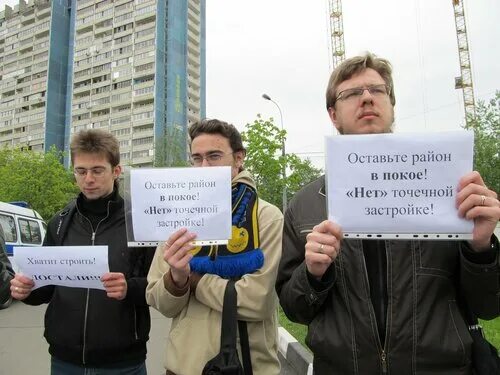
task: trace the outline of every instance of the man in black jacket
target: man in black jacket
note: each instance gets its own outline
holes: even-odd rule
[[[5,250],[5,238],[2,226],[0,224],[0,310],[9,306],[12,300],[10,293],[10,281],[14,276],[14,272]]]
[[[123,198],[118,194],[117,180],[121,172],[119,145],[117,139],[109,133],[97,130],[87,130],[76,133],[71,142],[71,158],[77,183],[81,191],[76,200],[71,202],[49,222],[43,246],[83,246],[108,245],[109,272],[101,277],[105,290],[47,286],[32,291],[34,281],[18,273],[11,282],[11,292],[13,297],[31,305],[48,304],[45,319],[45,337],[49,344],[49,351],[52,356],[51,375],[82,374],[127,374],[140,375],[145,374],[146,345],[150,328],[150,313],[145,298],[146,278],[154,253],[154,248],[127,248],[127,241]]]
[[[492,319],[500,314],[500,284],[499,243],[493,233],[500,216],[500,205],[496,193],[486,187],[479,173],[473,171],[459,180],[456,201],[458,215],[474,222],[473,239],[469,241],[425,241],[344,239],[339,225],[327,219],[325,185],[324,176],[303,188],[292,200],[285,215],[283,250],[276,287],[284,312],[293,321],[308,325],[307,343],[313,352],[315,374],[363,375],[368,374],[471,375],[471,339],[459,300],[464,299],[475,314],[484,319]],[[392,131],[395,100],[390,63],[371,54],[347,59],[331,75],[326,96],[330,118],[340,134],[363,134],[388,133]]]

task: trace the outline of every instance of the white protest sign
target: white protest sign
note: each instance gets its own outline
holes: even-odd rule
[[[130,174],[130,193],[134,241],[164,241],[174,232],[178,229],[184,227],[197,234],[196,240],[228,240],[231,236],[231,167],[209,167],[207,168],[175,168],[131,169]]]
[[[34,289],[47,285],[57,285],[71,287],[75,287],[99,289],[104,289],[100,277],[109,271],[108,260],[108,246],[51,246],[49,247],[14,247],[14,259],[22,274],[33,279],[35,283]]]
[[[473,150],[473,133],[468,131],[451,131],[447,132],[358,135],[343,135],[326,138],[326,164],[328,211],[328,217],[339,224],[347,237],[375,237],[394,238],[471,238],[473,223],[459,217],[455,204],[458,183],[460,178],[472,170]]]

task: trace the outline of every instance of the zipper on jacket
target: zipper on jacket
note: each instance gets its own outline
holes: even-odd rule
[[[384,349],[382,349],[381,354],[381,358],[382,370],[383,374],[386,374],[387,372],[387,357],[386,353]]]
[[[134,304],[134,327],[135,339],[137,340],[139,339],[137,327],[137,316],[136,307]]]
[[[82,362],[85,366],[86,362],[85,354],[86,350],[86,339],[87,319],[88,313],[89,301],[90,289],[87,289],[86,301],[85,314],[84,320],[83,337],[82,359]]]
[[[89,302],[90,294],[90,290],[88,287],[87,291],[85,311],[84,319],[83,336],[82,358],[82,362],[85,366],[86,362],[85,360],[86,344],[86,336],[88,317]],[[110,202],[108,202],[107,213],[106,217],[99,221],[97,225],[95,231],[91,221],[84,215],[79,211],[78,205],[75,206],[79,214],[89,222],[92,234],[91,237],[91,245],[94,246],[95,244],[95,238],[97,230],[100,224],[109,217],[110,206]]]
[[[372,319],[375,321],[377,328],[376,337],[377,335],[377,341],[379,345],[380,355],[381,364],[383,373],[386,374],[388,370],[386,348],[387,344],[388,332],[388,323],[387,308],[385,317],[386,321],[385,330],[385,336],[383,346],[378,331],[378,326],[377,321],[374,310],[373,304],[370,300],[370,310]],[[365,279],[368,286],[368,290],[370,290],[370,286],[366,264],[366,260],[364,255],[362,245],[361,248],[361,253],[363,259],[364,273]],[[387,265],[386,274],[386,281],[388,284],[388,267]],[[385,248],[386,256],[387,260],[387,251]],[[389,303],[389,295],[388,297],[388,305]]]

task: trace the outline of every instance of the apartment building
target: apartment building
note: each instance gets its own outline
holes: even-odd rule
[[[65,104],[68,63],[69,18],[66,4],[60,1],[52,3],[40,0],[29,3],[22,1],[13,9],[7,5],[0,16],[0,146],[27,147],[31,149],[43,151],[54,145],[61,150],[64,146]]]
[[[28,3],[21,2],[14,10],[6,7],[3,16],[0,12],[0,48],[2,83],[0,90],[0,145],[27,145],[32,148],[47,150],[52,144],[67,150],[71,135],[78,130],[93,128],[105,129],[116,135],[120,142],[123,165],[152,166],[156,158],[170,163],[173,159],[186,158],[186,128],[193,122],[205,116],[205,0],[170,1],[142,0],[33,0]],[[30,60],[24,58],[27,43],[12,49],[12,44],[25,42],[22,36],[28,18],[31,31],[40,25],[46,25],[32,39]],[[45,63],[45,74],[34,79],[35,61],[39,64]],[[31,69],[30,80],[20,82],[26,84],[19,87],[21,69]],[[35,90],[32,83],[40,83],[46,89],[39,91]],[[13,84],[3,84],[6,75]],[[26,97],[30,105],[22,105]],[[42,41],[48,42],[41,50]],[[26,123],[26,117],[34,119]],[[30,95],[21,90],[25,87]]]

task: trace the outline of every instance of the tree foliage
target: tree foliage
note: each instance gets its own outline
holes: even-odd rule
[[[500,149],[499,145],[500,135],[500,91],[497,91],[494,98],[487,102],[480,101],[477,105],[474,117],[469,117],[465,128],[473,130],[475,136],[474,159],[474,169],[480,172],[487,186],[498,193],[500,192]]]
[[[73,175],[61,163],[63,153],[53,148],[45,154],[29,150],[5,148],[0,150],[0,201],[27,201],[31,207],[40,213],[45,220],[50,219],[55,213],[66,205],[68,201],[78,193],[78,188],[75,184]]]
[[[245,161],[245,168],[254,176],[260,197],[278,207],[282,208],[282,194],[284,186],[286,186],[288,200],[301,188],[308,183],[319,177],[322,172],[321,169],[315,168],[312,164],[309,159],[304,160],[292,153],[287,153],[283,158],[282,151],[282,145],[286,138],[286,130],[280,130],[274,123],[272,117],[268,120],[263,120],[259,114],[253,123],[246,125],[245,131],[241,134],[247,150],[247,155]],[[286,178],[283,180],[283,167],[286,167]]]
[[[181,128],[172,126],[166,128],[165,134],[157,139],[155,146],[155,154],[154,167],[184,167],[189,165],[187,158],[186,147],[187,149],[186,135],[185,130]]]

